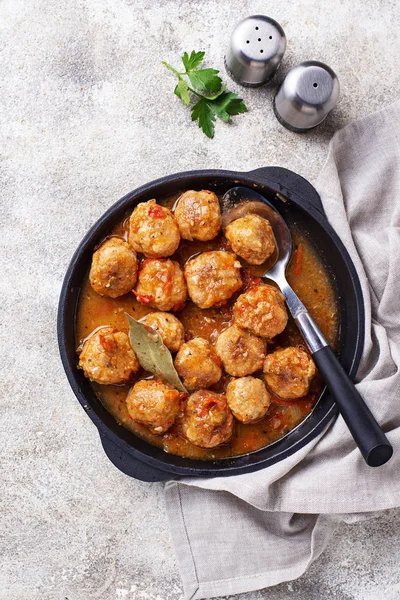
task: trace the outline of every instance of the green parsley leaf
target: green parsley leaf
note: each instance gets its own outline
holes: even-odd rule
[[[182,103],[186,106],[190,104],[190,98],[188,89],[188,85],[186,81],[182,79],[181,78],[175,88],[174,93],[181,99]]]
[[[228,122],[231,115],[242,113],[248,111],[242,99],[238,97],[236,93],[230,92],[224,92],[214,99],[209,101],[209,105],[217,116],[224,122]]]
[[[214,125],[215,117],[214,113],[211,109],[207,100],[203,97],[192,107],[192,111],[191,115],[192,121],[198,120],[198,124],[207,137],[212,138],[214,137]]]
[[[179,97],[184,105],[188,106],[192,103],[191,112],[192,121],[197,121],[199,126],[208,138],[213,138],[216,117],[225,122],[230,122],[230,117],[248,111],[242,99],[235,93],[227,91],[218,75],[219,71],[211,68],[199,69],[194,68],[200,65],[205,56],[205,52],[197,52],[193,50],[190,55],[185,51],[182,60],[186,72],[180,72],[166,62],[161,63],[177,76],[178,81],[174,90],[175,95]],[[189,78],[189,83],[185,78]]]
[[[191,83],[195,89],[202,91],[214,92],[218,92],[221,88],[222,82],[221,78],[217,75],[220,71],[210,68],[201,69],[189,72],[188,75]]]
[[[237,98],[231,100],[228,105],[226,109],[228,113],[232,116],[246,112],[247,112],[247,108],[244,102],[241,98],[237,97]]]
[[[182,61],[184,65],[186,71],[189,71],[196,68],[196,67],[200,65],[204,58],[205,54],[203,51],[197,52],[193,50],[189,57],[187,52],[185,52],[182,58]]]

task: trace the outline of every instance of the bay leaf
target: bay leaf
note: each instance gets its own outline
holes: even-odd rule
[[[142,368],[158,377],[175,388],[186,393],[187,391],[183,385],[174,366],[172,356],[168,348],[165,346],[159,333],[154,329],[137,321],[127,313],[125,313],[129,326],[129,339],[132,347]]]

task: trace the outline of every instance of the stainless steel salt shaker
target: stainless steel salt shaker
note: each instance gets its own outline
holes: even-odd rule
[[[279,122],[288,129],[297,132],[304,132],[316,126],[322,122],[335,105],[339,96],[340,87],[338,78],[332,69],[325,64],[317,61],[306,61],[292,68],[281,85],[274,99],[274,112]]]
[[[256,15],[245,18],[237,25],[232,34],[229,48],[225,58],[225,64],[228,74],[238,83],[244,86],[255,87],[262,85],[272,77],[277,69],[286,49],[286,36],[281,26],[274,19],[261,15]]]

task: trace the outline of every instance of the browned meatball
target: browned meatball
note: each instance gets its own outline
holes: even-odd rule
[[[236,323],[241,327],[248,329],[256,335],[262,336],[271,339],[283,331],[287,325],[288,317],[284,301],[284,295],[276,288],[266,284],[253,287],[239,296],[233,307],[233,313]]]
[[[229,441],[233,432],[233,418],[228,406],[226,398],[223,394],[219,394],[206,390],[199,390],[191,395],[187,401],[181,423],[182,432],[189,441],[194,445],[206,448],[212,448]]]
[[[153,328],[159,333],[164,343],[171,352],[177,352],[184,342],[184,328],[181,322],[172,314],[165,312],[153,312],[155,313],[150,313],[140,320],[141,322]]]
[[[133,421],[143,424],[154,434],[162,434],[172,426],[179,411],[180,403],[179,397],[180,393],[175,389],[169,385],[157,380],[140,380],[132,388],[126,400],[128,412]]]
[[[228,224],[225,231],[225,235],[235,253],[244,259],[250,264],[259,265],[265,262],[270,255],[274,252],[275,246],[275,241],[271,225],[267,219],[255,214],[249,214],[241,218],[235,220]]]
[[[128,238],[131,245],[137,252],[141,252],[148,257],[158,258],[170,256],[175,252],[179,245],[180,241],[180,237],[178,225],[173,215],[170,210],[157,204],[155,200],[149,200],[151,201],[139,203],[130,217]]]
[[[273,393],[285,399],[295,399],[303,396],[308,392],[310,381],[317,371],[314,363],[310,356],[305,351],[300,348],[294,347],[288,347],[274,352],[268,355],[264,363],[264,373],[267,384]]]
[[[142,304],[164,311],[176,311],[182,308],[185,302],[187,295],[186,283],[181,269],[178,263],[169,259],[148,259],[143,262],[139,275],[137,287],[134,293],[138,301]]]
[[[226,392],[229,407],[235,417],[240,421],[245,424],[256,422],[265,416],[270,405],[270,396],[262,380],[249,376],[243,377],[233,380],[228,384]]]
[[[183,239],[192,240],[208,241],[216,237],[220,230],[221,226],[221,217],[219,201],[215,193],[205,190],[199,191],[189,190],[180,197],[174,213],[176,219],[178,223],[181,235]]]
[[[222,375],[221,361],[216,354],[213,348],[209,342],[203,338],[197,337],[182,345],[176,356],[174,364],[178,373],[183,380],[183,385],[189,390],[193,390],[201,388],[206,388],[218,382]]]
[[[114,330],[110,328],[101,328],[87,339],[80,354],[79,362],[79,366],[83,369],[85,376],[91,380],[104,385],[114,385],[128,383],[139,368],[139,364],[135,354],[130,345],[128,337],[126,333]]]
[[[222,361],[225,371],[229,374],[236,377],[241,377],[253,373],[262,367],[266,354],[266,341],[260,338],[234,324],[219,334],[215,348],[216,352]]]
[[[130,292],[135,285],[137,280],[138,263],[136,253],[130,245],[120,238],[116,237],[111,237],[102,244],[93,255],[89,278],[92,288],[100,295],[114,298]]]
[[[241,287],[242,283],[240,272],[240,263],[233,254],[223,251],[212,251],[205,252],[190,260],[185,264],[184,271],[187,283],[189,296],[193,302],[201,308],[208,308],[212,306],[218,306],[223,304]]]

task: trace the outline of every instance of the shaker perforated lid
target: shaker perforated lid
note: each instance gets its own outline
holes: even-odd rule
[[[332,69],[324,63],[313,61],[306,61],[292,68],[281,85],[274,99],[274,109],[276,117],[281,124],[292,131],[301,132],[309,130],[322,122],[335,105],[339,96],[340,87],[338,78]]]
[[[277,69],[286,49],[286,37],[282,27],[274,20],[264,15],[255,15],[244,19],[237,25],[232,34],[229,48],[225,58],[225,65],[228,73],[235,81],[244,86],[255,87],[263,84],[271,78]]]

